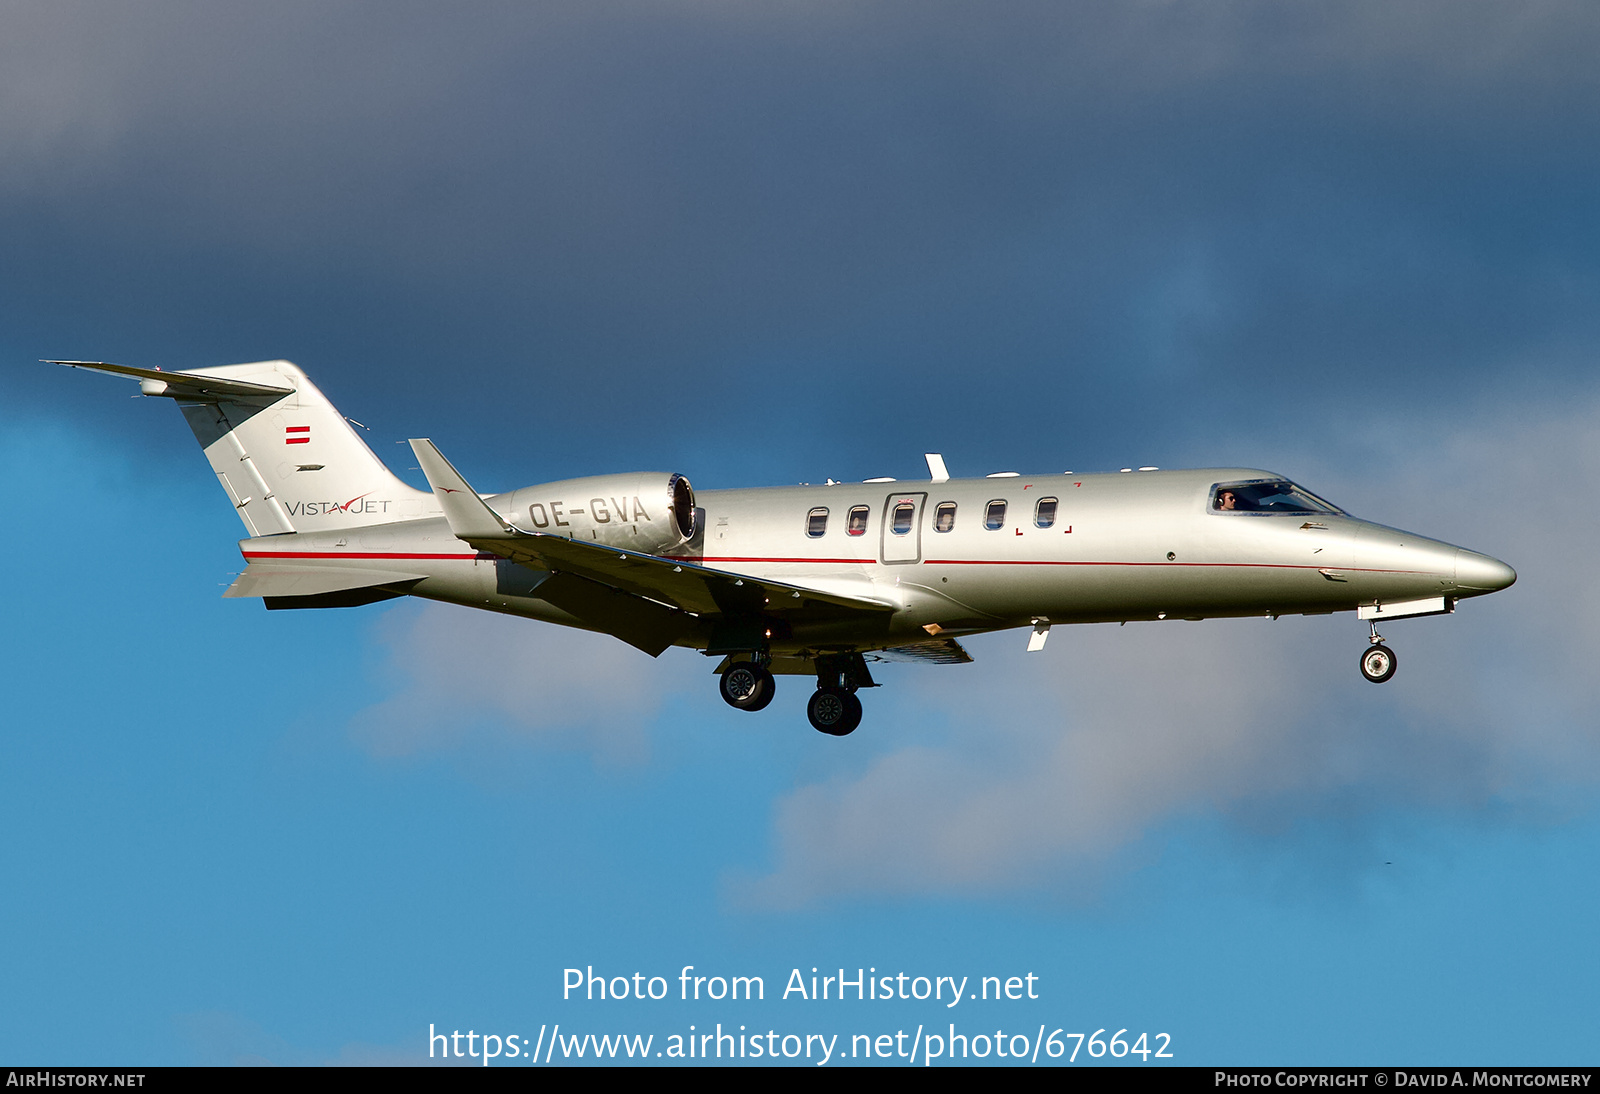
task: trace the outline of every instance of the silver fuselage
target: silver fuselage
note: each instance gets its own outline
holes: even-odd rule
[[[773,631],[772,653],[881,648],[941,635],[956,636],[1034,624],[1332,613],[1393,601],[1471,597],[1506,587],[1516,576],[1503,562],[1465,549],[1342,514],[1220,512],[1211,507],[1217,483],[1282,478],[1254,468],[837,484],[698,492],[695,536],[664,555],[721,570],[895,605],[879,619],[800,617]],[[412,595],[582,627],[586,624],[539,598],[542,573],[474,550],[453,535],[444,518],[429,518],[340,530],[267,536],[241,541],[247,560],[299,559],[325,566],[400,568],[426,576],[409,589]],[[507,522],[529,528],[528,489],[486,499]],[[1034,519],[1039,498],[1057,498],[1054,519],[1047,528]],[[1005,519],[991,529],[992,502],[1005,501]],[[696,631],[677,644],[705,648],[705,634]],[[865,526],[850,527],[850,510],[866,507]],[[953,502],[954,519],[939,520],[939,507]],[[574,524],[567,535],[583,539],[584,528]],[[816,511],[827,510],[819,536]]]

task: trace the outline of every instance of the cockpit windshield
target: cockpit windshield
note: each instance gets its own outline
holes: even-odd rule
[[[1261,514],[1342,514],[1342,510],[1285,479],[1227,484],[1220,484],[1213,488],[1210,507],[1213,512],[1237,512]]]

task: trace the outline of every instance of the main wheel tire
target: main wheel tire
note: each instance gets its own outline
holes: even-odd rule
[[[1392,649],[1382,644],[1374,644],[1362,653],[1359,663],[1362,675],[1369,681],[1375,683],[1385,682],[1394,676],[1397,668],[1397,657]]]
[[[771,673],[765,668],[752,662],[739,662],[729,666],[720,677],[719,690],[724,700],[736,709],[747,711],[759,711],[770,703],[775,693],[775,682]]]
[[[859,725],[863,716],[863,709],[861,701],[853,691],[846,691],[846,700],[851,710],[846,723],[846,728],[841,729],[837,735],[842,736],[854,731]]]
[[[836,736],[844,736],[856,729],[862,719],[862,707],[859,699],[851,692],[842,688],[822,688],[814,692],[807,705],[807,715],[813,727],[821,732]]]

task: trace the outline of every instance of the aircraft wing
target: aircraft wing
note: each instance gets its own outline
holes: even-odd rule
[[[510,559],[534,569],[583,578],[664,607],[703,616],[829,610],[878,614],[892,612],[896,606],[886,602],[832,593],[777,581],[760,579],[657,556],[518,529],[493,512],[428,439],[410,442],[455,535],[475,548]]]
[[[826,606],[845,610],[879,613],[895,610],[892,604],[822,592],[781,582],[762,580],[680,561],[543,534],[518,531],[515,535],[462,537],[472,546],[541,570],[572,574],[698,615],[779,613]]]

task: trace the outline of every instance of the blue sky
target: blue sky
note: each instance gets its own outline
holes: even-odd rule
[[[717,1024],[843,1036],[928,1026],[1168,1032],[1179,1063],[1592,1063],[1600,832],[1592,484],[1600,474],[1597,13],[1584,4],[1049,4],[197,4],[11,4],[0,17],[0,447],[12,484],[0,763],[0,1058],[17,1063],[409,1062],[426,1056],[428,1026],[534,1037],[541,1026],[667,1036]],[[726,709],[703,659],[420,602],[301,614],[220,599],[243,534],[176,411],[117,382],[35,363],[49,356],[184,369],[281,356],[298,362],[405,475],[394,440],[431,435],[480,490],[637,468],[673,468],[702,488],[918,474],[923,451],[943,451],[953,472],[1247,464],[1284,471],[1357,514],[1506,558],[1520,582],[1449,617],[1393,625],[1400,674],[1374,689],[1355,670],[1365,631],[1352,617],[1059,628],[1041,655],[1015,633],[972,641],[976,665],[887,669],[856,735],[833,741],[808,729],[795,680],[760,717]],[[1000,1003],[812,1003],[775,999],[794,967],[1039,977],[1041,999]],[[765,1003],[563,1003],[563,968],[764,976]]]

